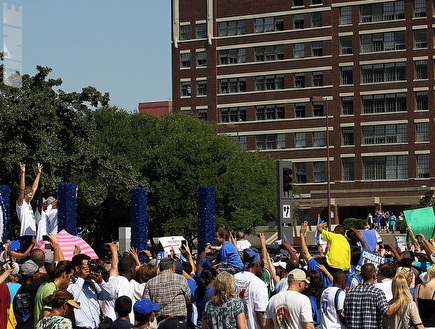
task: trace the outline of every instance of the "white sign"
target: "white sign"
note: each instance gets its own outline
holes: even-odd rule
[[[165,252],[170,253],[172,248],[173,248],[176,254],[179,254],[180,252],[179,248],[181,247],[181,242],[186,239],[183,238],[185,237],[179,236],[172,236],[168,237],[163,237],[159,238],[159,241],[163,248]]]
[[[291,219],[291,206],[289,205],[283,205],[283,218],[286,219]]]

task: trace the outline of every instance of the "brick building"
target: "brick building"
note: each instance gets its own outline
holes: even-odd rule
[[[173,108],[219,124],[221,132],[234,136],[245,149],[266,152],[275,158],[293,161],[293,182],[301,188],[301,197],[296,200],[302,210],[301,217],[314,220],[320,212],[324,219],[327,215],[328,185],[334,221],[349,217],[364,217],[377,208],[397,212],[417,206],[421,195],[434,186],[435,172],[434,144],[435,140],[434,77],[434,2],[428,0],[366,1],[296,0],[172,0],[172,28]]]

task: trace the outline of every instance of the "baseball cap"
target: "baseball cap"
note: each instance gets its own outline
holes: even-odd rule
[[[29,277],[38,272],[39,268],[39,266],[32,260],[26,260],[21,266],[21,267],[20,271],[23,276]]]
[[[44,251],[45,257],[45,263],[51,263],[49,264],[53,263],[54,259],[54,253],[51,251]]]
[[[275,267],[281,267],[285,269],[286,269],[286,267],[287,263],[282,261],[277,261],[279,262],[274,262],[273,265]]]
[[[146,315],[152,312],[152,311],[156,311],[160,310],[160,305],[157,303],[153,303],[148,299],[145,298],[138,301],[134,304],[133,309],[135,316],[141,316]]]
[[[207,268],[211,267],[211,263],[209,259],[208,258],[204,258],[200,260],[199,264],[201,267],[205,269],[206,268]]]
[[[307,280],[306,274],[303,270],[299,269],[296,268],[289,272],[289,275],[292,275],[294,281],[304,281],[309,284],[311,282]]]
[[[53,197],[51,196],[47,198],[46,203],[48,205],[50,205],[53,201],[57,200]]]
[[[80,304],[74,300],[67,300],[67,303],[73,307],[77,309],[80,309]]]

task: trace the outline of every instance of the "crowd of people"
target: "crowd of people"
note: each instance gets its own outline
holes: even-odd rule
[[[109,328],[116,329],[133,328],[272,329],[323,328],[375,329],[420,328],[435,328],[435,246],[421,234],[415,235],[408,226],[408,231],[412,241],[404,251],[389,244],[378,243],[373,248],[368,245],[360,231],[353,229],[347,231],[343,225],[337,225],[333,231],[328,231],[326,222],[320,223],[316,229],[327,244],[325,251],[321,246],[312,254],[306,240],[308,223],[304,222],[300,229],[300,251],[284,240],[278,251],[268,248],[264,234],[260,234],[260,248],[253,248],[242,231],[236,232],[234,237],[226,227],[220,227],[215,230],[215,243],[209,244],[201,254],[193,254],[187,244],[181,245],[179,255],[172,250],[168,257],[158,259],[146,249],[144,260],[134,248],[121,254],[116,243],[107,243],[109,259],[92,259],[77,247],[71,260],[66,260],[53,232],[46,230],[53,225],[54,197],[49,204],[40,197],[38,208],[39,223],[30,203],[37,189],[42,166],[38,164],[38,172],[32,187],[25,187],[25,166],[21,164],[20,193],[16,203],[17,214],[21,224],[21,250],[11,250],[9,243],[5,243],[0,259],[3,264],[0,276],[0,328],[35,328],[40,329],[71,328],[84,329]],[[52,251],[34,248],[39,225],[43,225]],[[370,252],[378,261],[361,261],[364,252]]]

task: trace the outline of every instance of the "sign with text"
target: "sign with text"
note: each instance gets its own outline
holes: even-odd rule
[[[365,264],[370,263],[374,264],[375,268],[376,268],[381,264],[385,263],[386,259],[376,253],[369,250],[363,247],[362,252],[357,267],[356,265],[356,270],[360,271],[362,266]]]

